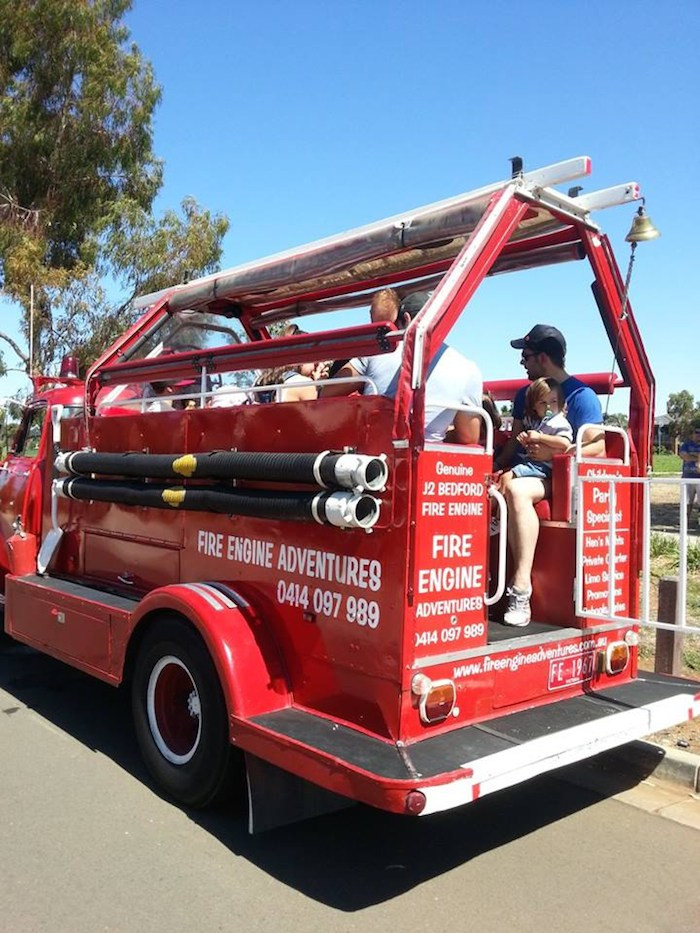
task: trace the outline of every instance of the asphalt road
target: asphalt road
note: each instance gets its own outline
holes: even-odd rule
[[[228,807],[204,814],[183,812],[159,797],[150,786],[133,743],[127,697],[28,649],[5,645],[0,648],[0,929],[4,933],[120,931],[126,933],[301,931],[315,933],[394,931],[549,931],[666,931],[696,933],[700,928],[700,832],[548,777],[486,798],[466,808],[429,819],[406,819],[358,807],[259,837],[248,837],[243,817]]]

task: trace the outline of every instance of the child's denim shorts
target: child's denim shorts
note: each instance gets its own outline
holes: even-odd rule
[[[512,472],[515,477],[533,477],[543,479],[551,478],[552,468],[550,463],[537,461],[528,460],[513,467]]]

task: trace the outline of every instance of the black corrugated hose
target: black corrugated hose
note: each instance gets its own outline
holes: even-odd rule
[[[77,477],[56,481],[56,492],[62,497],[86,501],[96,501],[164,509],[177,509],[296,521],[314,521],[333,524],[342,527],[370,527],[378,520],[380,504],[374,497],[367,495],[354,495],[349,492],[324,493],[241,491],[225,487],[175,487],[158,484],[148,484],[119,481],[114,482]]]
[[[385,487],[387,470],[384,458],[357,454],[323,452],[319,454],[224,451],[217,451],[193,454],[164,454],[118,453],[78,451],[59,454],[56,463],[58,471],[86,475],[94,474],[160,478],[191,478],[235,479],[318,485],[324,487],[341,486],[347,488],[358,486],[374,490]],[[346,466],[350,460],[356,464],[354,470]]]

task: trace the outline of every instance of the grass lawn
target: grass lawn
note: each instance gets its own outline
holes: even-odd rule
[[[653,472],[655,475],[664,474],[678,474],[681,472],[682,462],[680,457],[670,452],[654,453],[653,460]]]
[[[659,578],[663,576],[676,576],[678,572],[678,543],[673,538],[653,533],[651,543],[651,598],[654,612],[656,608]],[[691,544],[688,549],[687,610],[687,622],[696,625],[700,624],[700,545]],[[686,635],[683,642],[683,676],[697,679],[700,675],[700,635]],[[640,648],[640,666],[645,669],[653,669],[655,638],[655,630],[647,629],[642,632]]]

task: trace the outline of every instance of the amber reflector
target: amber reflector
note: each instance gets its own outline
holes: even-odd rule
[[[433,723],[441,721],[449,716],[455,703],[456,693],[454,682],[448,680],[433,682],[430,689],[420,700],[419,708],[422,721],[426,723]]]
[[[608,674],[615,674],[620,673],[626,669],[629,661],[629,646],[624,642],[614,642],[607,647],[606,654],[606,670]]]

